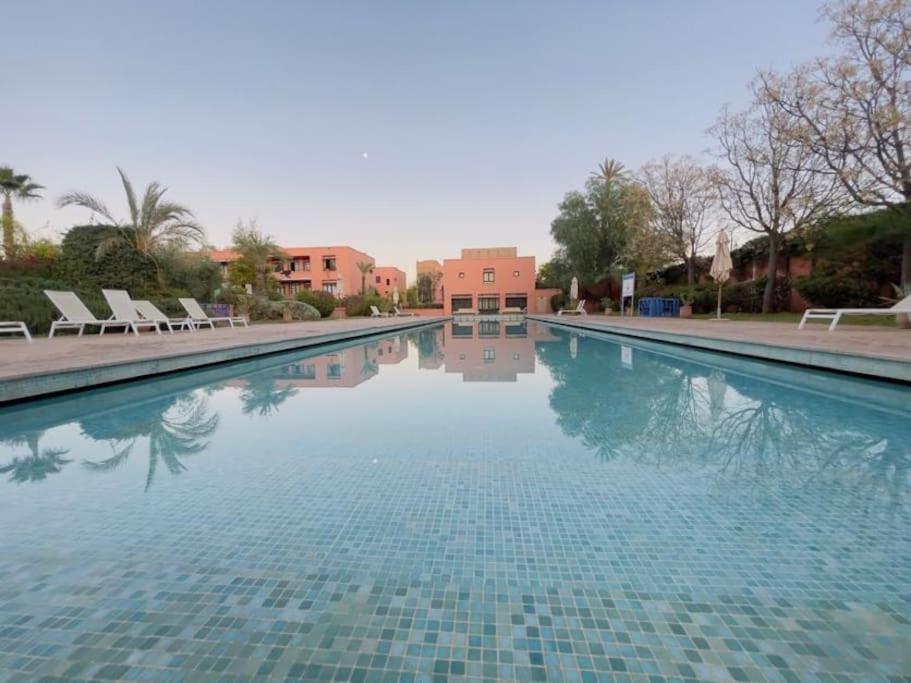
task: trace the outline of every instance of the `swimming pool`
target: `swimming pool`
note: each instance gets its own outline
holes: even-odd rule
[[[0,413],[0,679],[21,680],[444,680],[887,680],[911,674],[911,389],[585,333],[542,324],[490,321],[436,326],[359,343],[270,357],[9,407]]]

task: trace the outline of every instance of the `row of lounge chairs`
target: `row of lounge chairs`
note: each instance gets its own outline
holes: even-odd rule
[[[70,291],[44,290],[45,294],[60,314],[59,318],[52,322],[49,337],[53,337],[58,330],[78,330],[78,335],[82,336],[86,328],[98,328],[101,336],[109,329],[123,330],[124,335],[133,332],[137,337],[142,329],[153,330],[160,335],[163,327],[173,334],[175,329],[193,331],[206,326],[214,329],[217,323],[228,323],[232,328],[238,325],[248,326],[247,318],[239,316],[209,317],[195,298],[178,298],[187,315],[183,317],[169,317],[149,300],[132,300],[125,290],[104,289],[102,292],[112,313],[110,319],[98,319],[76,294]],[[32,341],[31,335],[24,322],[0,322],[0,333],[23,334],[28,341]]]
[[[394,306],[393,312],[381,312],[376,305],[370,305],[371,314],[370,318],[400,317],[414,317],[415,313],[401,311],[398,306]]]

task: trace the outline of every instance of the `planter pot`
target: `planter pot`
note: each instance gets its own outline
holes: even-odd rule
[[[688,304],[683,304],[680,308],[680,318],[692,318],[693,311],[692,310],[692,305]]]
[[[900,329],[911,329],[911,315],[905,314],[903,315],[897,315],[896,320],[897,324]]]

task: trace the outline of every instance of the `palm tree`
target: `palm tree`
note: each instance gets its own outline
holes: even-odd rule
[[[287,255],[276,243],[271,235],[265,234],[258,229],[255,220],[251,220],[247,223],[238,222],[232,234],[232,248],[240,254],[242,258],[252,264],[254,271],[254,294],[258,296],[267,296],[267,277],[269,276],[270,262],[275,259],[282,259]]]
[[[366,282],[366,275],[370,273],[374,268],[374,264],[366,261],[359,261],[356,265],[361,274],[361,295],[367,295]]]
[[[118,229],[115,234],[99,243],[95,256],[100,258],[118,245],[124,245],[151,259],[160,270],[156,255],[172,247],[184,248],[191,244],[203,245],[205,241],[205,231],[194,219],[193,213],[183,205],[162,199],[168,189],[156,181],[148,185],[140,203],[131,183],[122,169],[117,168],[126,196],[130,216],[125,222],[115,219],[102,200],[84,192],[72,192],[60,197],[57,203],[59,207],[80,206],[103,218],[107,223]]]
[[[597,171],[590,173],[591,177],[602,181],[609,186],[619,181],[624,180],[628,177],[627,171],[621,162],[606,157],[604,162],[600,163]]]
[[[3,196],[2,219],[3,245],[5,258],[10,258],[16,255],[16,224],[14,219],[12,199],[25,200],[38,199],[42,196],[37,192],[45,187],[33,182],[30,176],[25,174],[16,174],[11,167],[0,167],[0,192]]]
[[[68,449],[40,449],[39,442],[45,430],[27,430],[10,438],[3,438],[2,442],[13,446],[26,445],[31,453],[26,457],[15,457],[7,464],[0,467],[0,474],[10,473],[9,480],[18,483],[43,480],[47,475],[60,472],[65,464],[72,461],[61,457],[67,453]]]
[[[174,476],[186,470],[181,458],[201,452],[209,445],[207,440],[217,429],[219,422],[219,414],[210,414],[207,400],[203,396],[191,394],[173,398],[167,397],[148,406],[147,418],[136,422],[125,415],[105,414],[99,423],[97,417],[92,423],[83,423],[83,433],[89,436],[104,435],[109,442],[114,452],[112,456],[100,461],[83,461],[87,468],[96,471],[107,471],[117,468],[129,458],[138,440],[142,437],[148,438],[149,460],[145,489],[149,490],[160,460]],[[119,447],[123,442],[127,442],[123,448]]]

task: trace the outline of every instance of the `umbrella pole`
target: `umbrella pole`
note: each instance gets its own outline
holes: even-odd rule
[[[717,312],[716,318],[719,320],[721,319],[721,313],[722,291],[722,283],[719,283],[718,289]]]

